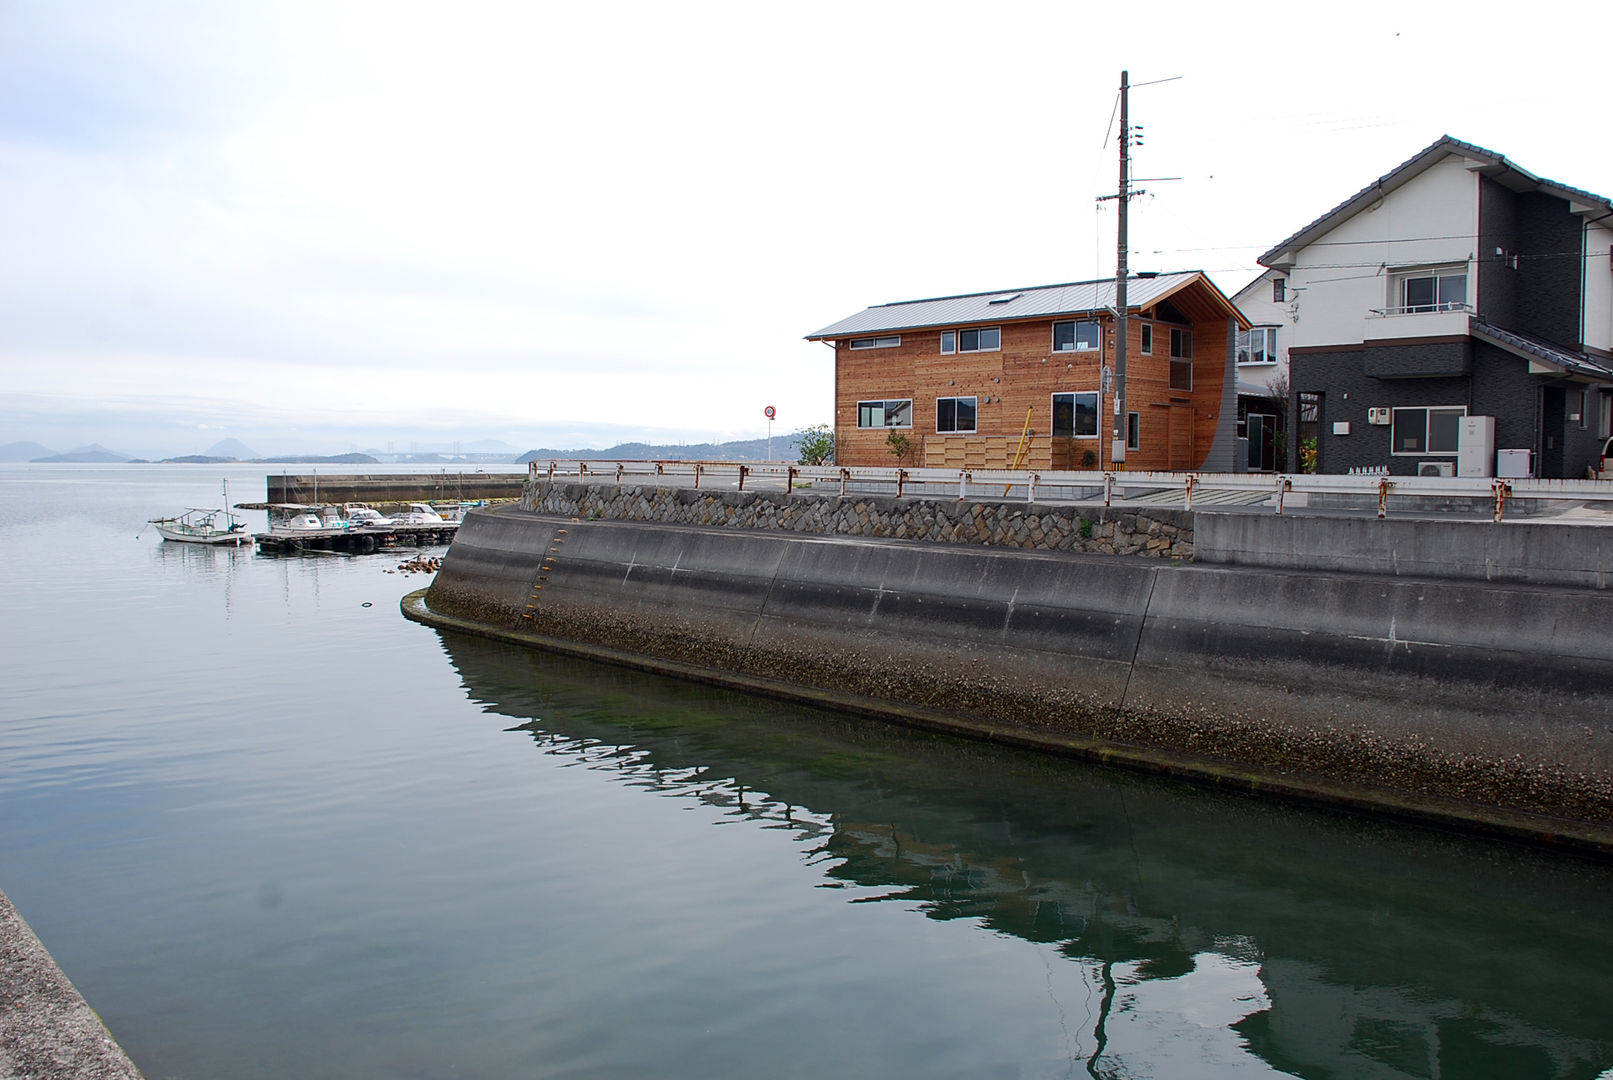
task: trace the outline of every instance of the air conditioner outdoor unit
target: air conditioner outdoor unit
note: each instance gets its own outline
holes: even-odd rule
[[[1418,477],[1450,477],[1455,475],[1455,463],[1451,461],[1426,461],[1418,463]]]

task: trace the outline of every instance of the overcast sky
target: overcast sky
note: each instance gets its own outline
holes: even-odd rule
[[[1536,175],[1613,195],[1603,4],[1569,0],[1499,22],[1427,5],[1274,5],[1019,3],[360,3],[0,1],[0,443],[33,439],[59,451],[94,440],[138,455],[193,453],[231,435],[266,453],[500,439],[519,448],[605,446],[626,439],[690,442],[766,435],[765,405],[777,406],[776,434],[832,419],[832,351],[802,336],[874,303],[1105,277],[1114,271],[1114,203],[1117,162],[1111,124],[1121,68],[1130,69],[1133,90],[1132,119],[1146,128],[1134,171],[1149,194],[1132,203],[1133,269],[1203,269],[1229,295],[1257,274],[1256,255],[1446,133],[1504,154]]]

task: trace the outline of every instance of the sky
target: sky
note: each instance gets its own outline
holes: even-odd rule
[[[898,2],[479,3],[0,0],[0,443],[30,439],[59,451],[94,442],[141,457],[197,453],[230,436],[263,453],[431,448],[496,440],[523,450],[750,438],[793,431],[832,420],[832,349],[804,336],[875,303],[1112,277],[1115,263],[1116,147],[1114,114],[1121,69],[1129,69],[1131,120],[1142,126],[1128,244],[1132,270],[1203,269],[1228,296],[1258,275],[1257,255],[1445,134],[1486,147],[1544,178],[1613,195],[1605,55],[1588,42],[1606,21],[1603,5],[1571,0],[1517,19],[1454,18],[1440,5],[1389,6]]]

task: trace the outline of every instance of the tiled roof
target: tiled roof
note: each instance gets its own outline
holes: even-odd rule
[[[1487,173],[1494,175],[1509,174],[1527,186],[1567,199],[1590,203],[1613,214],[1613,201],[1587,191],[1535,176],[1499,154],[1481,147],[1455,139],[1447,135],[1438,140],[1258,257],[1257,262],[1268,267],[1283,252],[1308,244],[1353,213],[1365,202],[1406,183],[1448,154],[1454,153],[1485,163]]]
[[[944,326],[963,326],[1059,315],[1094,313],[1113,307],[1116,292],[1113,278],[1102,280],[987,292],[876,305],[805,336],[809,340],[840,337],[849,335]],[[1197,279],[1208,281],[1199,271],[1129,277],[1127,285],[1127,309],[1146,308]]]
[[[1613,380],[1613,368],[1608,362],[1593,358],[1585,354],[1572,352],[1546,342],[1495,326],[1476,316],[1470,319],[1470,332],[1473,337],[1491,342],[1516,354],[1534,358],[1561,368],[1567,374],[1585,376],[1598,379]]]

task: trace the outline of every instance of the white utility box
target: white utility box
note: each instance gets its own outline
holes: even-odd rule
[[[1495,418],[1491,416],[1466,416],[1461,418],[1458,443],[1457,475],[1463,477],[1491,477],[1495,475]]]
[[[1499,449],[1497,453],[1497,476],[1503,478],[1529,478],[1532,474],[1532,451],[1528,449]]]

